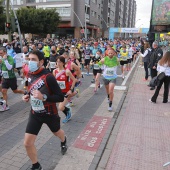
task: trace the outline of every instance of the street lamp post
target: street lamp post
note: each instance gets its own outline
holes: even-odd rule
[[[6,3],[6,23],[11,23],[10,20],[9,7],[9,1],[11,0],[7,0]],[[8,35],[8,40],[11,41],[11,32],[9,28]]]
[[[13,6],[12,2],[10,0],[12,8],[14,15],[16,24],[17,24],[18,31],[20,43],[21,51],[22,53],[22,39],[20,27],[16,13]]]
[[[82,28],[83,29],[84,29],[83,25],[80,19],[74,10],[71,8],[71,11],[74,13],[78,20]],[[84,30],[84,35],[86,40],[86,34]]]
[[[142,20],[140,19],[138,19],[135,24],[136,25],[138,21]]]
[[[86,19],[87,7],[85,3],[85,32],[84,30],[85,34],[85,41],[87,41],[87,23]]]

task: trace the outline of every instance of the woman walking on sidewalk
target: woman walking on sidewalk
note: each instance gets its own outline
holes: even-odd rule
[[[170,82],[170,51],[167,51],[160,61],[159,62],[157,67],[157,71],[161,73],[162,72],[166,73],[165,74],[165,78],[162,79],[164,80],[161,80],[156,89],[154,94],[150,100],[152,102],[156,103],[157,98],[159,94],[159,92],[161,88],[163,83],[164,83],[164,88],[163,103],[167,103],[168,101],[169,88]]]

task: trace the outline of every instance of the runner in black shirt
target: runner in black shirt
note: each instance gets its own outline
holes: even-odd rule
[[[53,75],[43,68],[44,61],[44,57],[42,53],[37,50],[35,51],[30,52],[29,57],[29,70],[30,72],[28,78],[28,92],[23,96],[23,100],[27,103],[30,99],[31,107],[31,109],[25,135],[24,144],[28,155],[32,162],[32,170],[42,170],[42,168],[38,161],[37,156],[37,152],[34,144],[37,136],[44,122],[48,126],[55,136],[59,137],[61,141],[61,151],[63,155],[67,151],[66,138],[64,132],[60,127],[60,119],[56,105],[57,102],[62,102],[64,101],[64,97]]]

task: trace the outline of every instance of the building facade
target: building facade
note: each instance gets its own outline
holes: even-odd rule
[[[13,0],[13,4],[15,9],[25,6],[25,7],[46,8],[55,8],[59,14],[61,18],[61,22],[56,30],[56,35],[67,37],[71,36],[77,38],[84,37],[84,28],[87,27],[87,33],[88,37],[99,37],[103,36],[108,37],[109,27],[134,27],[136,18],[136,4],[135,0]]]

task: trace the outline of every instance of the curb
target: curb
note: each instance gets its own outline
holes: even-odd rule
[[[111,136],[112,131],[113,132],[120,115],[122,107],[126,98],[127,94],[130,84],[129,84],[127,89],[124,92],[119,103],[117,107],[114,115],[109,126],[103,139],[101,143],[99,148],[94,156],[93,160],[89,168],[89,170],[95,170],[97,169],[103,155],[107,145]],[[134,75],[134,74],[139,62],[139,59],[134,70],[133,71],[131,76],[129,77],[130,81],[131,81]],[[114,140],[113,143],[114,145]]]

